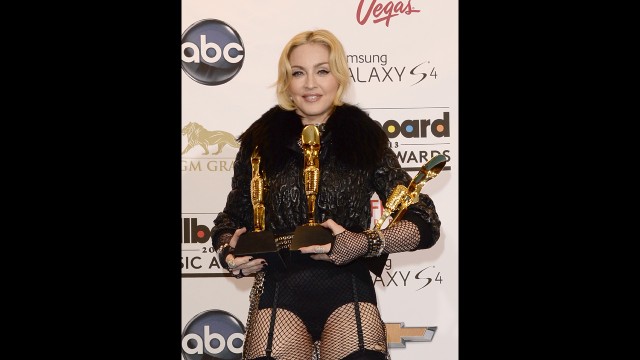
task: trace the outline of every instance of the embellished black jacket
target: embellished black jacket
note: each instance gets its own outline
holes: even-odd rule
[[[411,177],[400,165],[397,156],[389,146],[388,138],[378,123],[372,120],[366,112],[354,105],[347,104],[337,107],[327,121],[321,134],[319,157],[320,178],[316,209],[316,222],[320,223],[330,218],[351,232],[359,232],[371,227],[371,197],[376,192],[383,205],[397,184],[409,185]],[[307,200],[303,178],[304,162],[303,153],[299,143],[304,126],[298,114],[273,106],[237,138],[241,145],[235,160],[231,188],[225,207],[215,219],[212,233],[213,245],[218,248],[220,235],[234,232],[237,228],[246,227],[248,232],[253,229],[253,211],[250,192],[250,183],[252,175],[251,156],[254,148],[258,146],[267,186],[264,198],[266,229],[277,235],[293,232],[296,227],[307,223]],[[420,194],[418,202],[409,206],[403,218],[416,224],[420,231],[420,243],[415,250],[432,247],[440,236],[440,221],[431,198],[425,194]]]

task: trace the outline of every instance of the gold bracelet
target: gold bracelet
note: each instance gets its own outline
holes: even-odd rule
[[[218,255],[219,261],[222,267],[228,270],[230,269],[226,260],[227,255],[231,253],[232,255],[235,248],[231,247],[229,243],[225,243],[219,247],[217,251]]]
[[[225,243],[223,244],[217,249],[217,253],[220,253],[225,249],[223,248],[230,247],[230,244],[229,243]]]
[[[376,256],[380,256],[382,253],[384,249],[385,245],[385,238],[381,230],[377,229],[374,231],[376,231],[380,240],[380,244]]]
[[[364,257],[375,257],[380,256],[383,250],[385,244],[383,235],[379,230],[369,229],[363,231],[367,238],[368,250]]]

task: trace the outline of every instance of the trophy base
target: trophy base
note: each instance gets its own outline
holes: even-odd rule
[[[303,225],[297,227],[294,232],[294,235],[290,246],[290,250],[294,251],[306,246],[315,245],[322,245],[333,242],[334,238],[330,229],[317,225],[316,226],[310,225]]]
[[[276,246],[273,233],[269,231],[262,231],[260,232],[249,232],[242,234],[239,238],[234,251],[234,256],[250,256],[254,258],[260,258],[265,259],[268,265],[267,269],[272,270],[286,271],[286,266],[281,255]]]

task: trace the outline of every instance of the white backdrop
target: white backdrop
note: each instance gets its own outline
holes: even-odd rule
[[[251,0],[182,0],[182,31],[203,20],[216,18],[232,27],[241,37],[244,50],[243,65],[237,75],[224,84],[209,86],[195,81],[183,71],[182,88],[182,124],[197,123],[207,129],[236,137],[269,108],[276,104],[274,84],[277,76],[277,62],[281,49],[294,34],[304,30],[326,28],[338,36],[347,51],[354,84],[346,99],[367,110],[391,136],[391,145],[410,174],[436,154],[444,154],[448,160],[446,168],[421,190],[433,198],[442,222],[442,237],[433,248],[412,253],[392,254],[382,277],[375,280],[381,312],[391,334],[404,335],[390,340],[392,360],[452,360],[458,357],[458,1],[442,0],[378,1],[374,0],[325,0],[320,2],[285,0],[274,2]],[[184,227],[182,243],[182,321],[184,329],[198,314],[208,310],[224,310],[245,323],[247,314],[249,293],[253,278],[232,279],[217,263],[208,233],[217,214],[223,207],[231,185],[232,165],[237,149],[231,143],[215,154],[217,147],[212,145],[206,155],[201,147],[191,148],[182,155],[182,212]],[[372,200],[372,223],[381,215],[381,205],[375,196]],[[188,136],[184,135],[182,149],[188,148]],[[434,334],[425,330],[430,327],[437,327]],[[396,333],[397,326],[402,325],[401,334]],[[375,9],[366,17],[369,7]]]

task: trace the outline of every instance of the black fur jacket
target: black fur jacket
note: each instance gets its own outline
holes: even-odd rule
[[[398,184],[408,185],[412,178],[400,165],[396,155],[389,146],[388,138],[378,123],[374,121],[361,109],[353,105],[346,104],[337,107],[326,123],[320,137],[321,141],[319,156],[320,178],[316,209],[316,222],[320,223],[330,218],[348,230],[358,233],[371,227],[371,197],[376,192],[384,207],[387,197]],[[220,235],[234,232],[237,228],[246,227],[248,232],[253,230],[253,210],[250,193],[251,169],[251,153],[258,146],[267,186],[264,198],[266,230],[270,230],[276,235],[293,232],[296,227],[307,222],[307,201],[303,178],[304,160],[302,150],[298,143],[304,126],[295,111],[287,111],[275,106],[264,114],[239,136],[240,148],[235,159],[231,190],[224,208],[215,219],[212,234],[213,245],[218,248]],[[425,194],[420,194],[420,202],[410,205],[403,218],[413,222],[419,227],[421,239],[418,249],[431,247],[438,239],[440,234],[440,221],[431,198]]]

